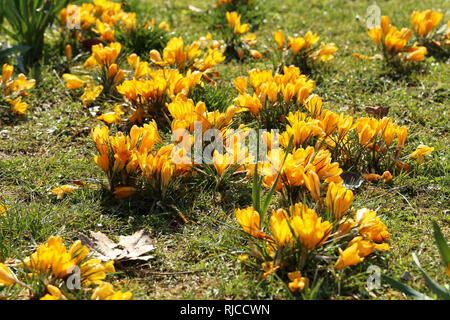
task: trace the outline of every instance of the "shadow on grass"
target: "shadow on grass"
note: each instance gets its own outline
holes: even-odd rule
[[[148,189],[144,189],[128,198],[124,199],[115,199],[111,192],[103,188],[99,195],[102,212],[109,215],[115,215],[121,219],[128,219],[132,229],[136,231],[146,226],[163,234],[170,234],[181,231],[186,224],[199,222],[206,216],[220,220],[234,213],[234,207],[251,205],[251,190],[248,184],[237,183],[233,181],[228,181],[216,188],[214,179],[199,174],[189,182],[178,183],[178,188],[169,190],[163,200]]]

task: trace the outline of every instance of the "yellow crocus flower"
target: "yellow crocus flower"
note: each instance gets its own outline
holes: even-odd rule
[[[20,75],[19,73],[17,80],[15,80],[13,84],[14,90],[19,92],[21,91],[30,89],[34,87],[35,85],[35,79],[27,80],[25,75],[21,73]]]
[[[293,56],[297,56],[297,55],[301,49],[302,50],[306,45],[305,39],[303,38],[292,37],[288,37],[289,41],[288,48],[292,48],[292,52]]]
[[[311,33],[313,32],[309,30],[305,35],[304,39],[305,41],[305,48],[308,49],[319,41],[320,37],[318,37],[316,33]]]
[[[299,271],[296,271],[288,273],[288,277],[291,282],[287,285],[291,291],[291,292],[300,291],[300,292],[304,290],[305,286],[307,286],[309,282],[309,279],[301,276],[301,272]]]
[[[9,98],[5,100],[11,105],[11,111],[16,114],[19,115],[24,115],[28,107],[28,104],[24,102],[21,101],[22,97],[20,96],[13,100]]]
[[[389,239],[390,237],[387,227],[376,214],[375,211],[364,208],[359,210],[355,214],[355,220],[357,224],[358,228],[358,232],[367,239],[377,242],[382,242]]]
[[[372,38],[377,45],[380,45],[382,36],[382,31],[381,27],[376,27],[372,28],[367,31],[368,35]]]
[[[63,74],[63,77],[66,82],[65,84],[66,88],[70,90],[74,90],[82,87],[85,83],[86,82],[82,80],[76,76],[71,74]]]
[[[245,95],[244,94],[246,93],[248,84],[248,78],[246,77],[239,77],[235,79],[234,80],[233,82],[235,87],[241,94]]]
[[[278,209],[277,211],[273,210],[270,220],[270,225],[271,231],[275,241],[278,246],[283,246],[293,242],[292,232],[289,226],[288,219],[288,213],[283,209]]]
[[[423,61],[428,52],[426,47],[422,46],[417,47],[417,46],[413,45],[415,46],[409,48],[406,50],[405,51],[409,53],[406,56],[406,60],[411,61]]]
[[[78,189],[78,186],[74,185],[63,185],[63,186],[52,189],[48,192],[51,194],[55,194],[59,200],[63,199],[64,195],[67,194],[71,193]]]
[[[244,209],[235,209],[235,215],[238,222],[241,226],[245,232],[255,237],[260,237],[261,233],[260,228],[260,216],[258,212],[254,210],[255,209],[251,206]]]
[[[328,189],[326,199],[326,205],[334,214],[335,221],[340,220],[343,215],[347,212],[353,200],[353,192],[340,185],[336,185],[333,181],[328,185]]]
[[[85,90],[83,94],[80,98],[85,106],[95,101],[96,98],[100,95],[103,90],[103,86],[102,85],[96,86],[93,88],[89,83]]]
[[[284,34],[282,30],[277,30],[279,31],[274,32],[274,39],[277,44],[278,44],[278,48],[276,49],[281,50],[284,46],[285,38]]]
[[[0,84],[2,85],[6,85],[6,84],[10,79],[14,70],[14,67],[10,65],[6,64],[4,64],[2,68],[2,78]]]
[[[423,164],[425,161],[424,157],[425,155],[429,155],[433,150],[434,152],[434,147],[429,147],[425,145],[421,144],[423,145],[419,145],[417,148],[409,157],[413,159],[417,159],[417,161],[419,164]]]
[[[49,293],[39,299],[42,300],[64,300],[67,298],[61,293],[60,289],[52,285],[47,285],[47,290]]]
[[[2,263],[0,263],[0,285],[11,285],[15,283],[16,283],[16,281],[11,271]]]
[[[101,282],[98,287],[94,290],[91,296],[91,300],[129,300],[133,297],[131,292],[126,292],[118,291],[116,292],[111,284],[105,282]]]
[[[305,175],[305,185],[310,192],[311,196],[312,196],[313,200],[318,201],[320,198],[320,181],[318,176],[315,171],[310,170],[309,169]]]
[[[359,244],[355,243],[353,245],[343,250],[340,248],[338,249],[340,255],[334,267],[335,269],[339,270],[345,267],[357,264],[363,261],[365,257],[361,257],[358,249],[358,245]]]
[[[426,10],[421,12],[415,11],[413,12],[411,17],[413,26],[413,28],[419,37],[426,37],[440,22],[443,16],[443,14],[439,12],[433,12],[430,10]]]
[[[72,48],[70,44],[67,44],[65,48],[65,55],[68,62],[69,60],[69,63],[72,59]]]
[[[113,193],[116,199],[122,199],[130,197],[132,195],[137,192],[137,189],[135,187],[123,186],[124,187],[119,187],[115,188]]]
[[[308,250],[321,246],[323,243],[330,235],[332,228],[332,224],[328,221],[322,222],[314,210],[309,208],[305,205],[297,203],[295,206],[291,206],[290,210],[293,217],[291,221],[291,226],[303,247]]]

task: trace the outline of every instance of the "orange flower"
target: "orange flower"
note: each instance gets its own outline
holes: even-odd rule
[[[283,209],[278,209],[277,211],[273,210],[270,220],[270,225],[272,234],[274,239],[278,246],[282,246],[293,242],[292,232],[289,226],[288,220],[288,216],[287,212]]]
[[[237,77],[233,82],[235,87],[241,94],[245,94],[247,90],[248,82],[248,78],[246,77]]]
[[[424,155],[429,155],[434,149],[434,147],[429,147],[425,145],[421,145],[417,147],[417,148],[409,157],[413,159],[417,159],[417,161],[419,164],[423,164],[425,162]]]
[[[103,90],[103,86],[102,85],[96,86],[93,89],[92,87],[89,83],[85,90],[83,94],[80,98],[82,101],[84,105],[88,105],[93,102],[94,102],[96,98],[100,95]]]
[[[297,203],[295,206],[291,206],[291,214],[292,218],[291,225],[293,230],[303,247],[309,250],[322,245],[330,235],[332,228],[332,224],[328,221],[322,222],[314,210],[309,208],[305,205]]]
[[[385,183],[387,183],[392,180],[392,175],[389,171],[385,171],[382,176],[384,184]]]
[[[408,54],[406,56],[406,60],[411,61],[423,61],[428,52],[426,47],[422,46],[416,47],[417,46],[412,46],[414,47],[407,48],[406,52],[408,52]]]
[[[130,292],[114,291],[114,289],[112,285],[108,283],[104,282],[100,282],[98,287],[93,291],[91,298],[91,300],[130,300],[132,297],[132,293]]]
[[[63,185],[63,186],[52,189],[48,192],[51,194],[55,194],[59,200],[63,199],[64,195],[67,194],[71,193],[79,188],[78,186],[68,185]]]
[[[124,187],[119,187],[115,188],[114,193],[116,199],[123,199],[129,197],[135,193],[137,192],[136,188],[127,186],[122,186]]]
[[[397,133],[397,137],[398,141],[397,150],[401,150],[404,146],[407,136],[407,131],[408,133],[407,127],[399,127],[396,132]]]
[[[305,39],[303,38],[298,38],[288,37],[289,41],[288,48],[292,48],[292,52],[293,56],[296,56],[299,52],[301,50],[305,47]]]
[[[314,171],[310,170],[305,174],[305,185],[310,192],[312,197],[317,202],[320,198],[320,182],[319,177]]]
[[[380,175],[372,173],[368,174],[363,174],[363,178],[368,181],[377,181],[381,179],[382,177]]]
[[[96,118],[109,124],[122,122],[121,121],[123,120],[119,117],[124,114],[121,105],[116,105],[114,111],[115,112],[109,112],[101,115]]]
[[[353,245],[345,249],[344,251],[340,248],[338,249],[340,255],[334,267],[334,268],[338,270],[348,266],[357,264],[363,261],[364,259],[365,258],[361,257],[358,249],[358,245],[359,244],[355,243]]]
[[[367,31],[367,32],[369,35],[375,42],[378,46],[380,44],[382,35],[382,31],[381,27],[375,27]]]
[[[278,44],[278,48],[276,49],[281,50],[284,46],[285,38],[282,30],[277,30],[279,31],[274,32],[274,39],[277,44]]]
[[[353,192],[340,185],[336,185],[333,181],[328,185],[328,189],[326,199],[326,204],[329,209],[334,213],[334,217],[336,221],[340,220],[343,215],[347,212],[353,200]]]
[[[308,285],[309,281],[309,279],[301,276],[301,272],[299,271],[296,271],[288,273],[288,277],[291,282],[288,285],[289,289],[293,292],[297,291],[303,291],[304,287]]]
[[[0,263],[0,285],[11,285],[15,283],[16,281],[12,273],[4,264]]]
[[[261,233],[260,228],[260,216],[258,212],[254,210],[252,206],[245,209],[237,209],[235,210],[236,220],[237,218],[239,224],[241,225],[245,232],[255,237],[260,237]]]
[[[6,85],[6,84],[10,79],[14,70],[14,67],[10,65],[6,64],[4,64],[2,68],[2,77],[0,83],[2,85]]]
[[[71,48],[70,44],[67,44],[65,48],[65,54],[67,61],[71,61],[72,59],[72,46]]]
[[[279,266],[275,266],[274,268],[274,265],[272,261],[268,262],[266,262],[262,263],[262,267],[265,272],[260,278],[261,280],[264,279],[271,274],[275,272],[279,269]]]
[[[337,231],[335,235],[336,238],[344,235],[349,233],[350,231],[355,225],[356,224],[354,220],[350,218],[349,218],[342,222],[342,220],[338,226],[338,227]]]
[[[249,257],[248,254],[240,255],[242,254],[238,255],[238,258],[239,260],[244,262],[248,260]]]
[[[39,299],[41,300],[65,300],[66,298],[58,288],[52,285],[47,285],[47,290],[49,293]]]
[[[82,87],[85,83],[86,82],[82,80],[76,76],[71,74],[66,74],[68,73],[64,74],[63,73],[63,77],[66,82],[65,84],[66,88],[70,90],[74,90]]]
[[[6,211],[8,207],[0,204],[0,216],[4,216],[8,213]]]
[[[414,11],[411,16],[412,20],[413,28],[419,37],[425,37],[438,25],[442,18],[443,14],[439,12],[433,12],[430,10],[420,12]]]
[[[255,50],[251,49],[253,50],[250,50],[250,55],[255,59],[260,59],[262,58],[262,54],[259,51]]]
[[[14,100],[8,98],[8,99],[5,100],[11,105],[11,111],[16,114],[19,115],[24,115],[26,110],[28,109],[28,104],[24,102],[21,101],[22,97],[19,96]]]
[[[355,214],[355,220],[357,224],[358,228],[358,232],[362,235],[367,239],[377,242],[382,242],[389,239],[390,235],[386,226],[377,215],[375,211],[364,208],[359,210]]]

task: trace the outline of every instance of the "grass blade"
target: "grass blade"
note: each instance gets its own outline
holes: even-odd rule
[[[450,249],[447,242],[442,233],[438,225],[434,220],[433,223],[434,235],[436,242],[437,246],[439,250],[441,257],[442,260],[445,266],[447,267],[450,262]]]
[[[406,294],[407,295],[420,300],[431,300],[433,299],[415,290],[408,286],[407,286],[400,282],[388,276],[384,275],[382,275],[382,280],[386,282],[394,288]]]
[[[442,287],[437,283],[430,277],[428,275],[422,268],[418,259],[416,255],[413,252],[412,256],[414,261],[420,270],[430,290],[437,295],[440,299],[450,300],[450,292],[444,288]]]
[[[287,149],[285,153],[285,156],[281,165],[277,176],[274,182],[267,195],[265,196],[263,205],[262,209],[263,213],[260,213],[264,215],[265,215],[272,199],[274,193],[280,176],[286,159],[291,149],[293,142],[293,137],[295,136],[291,135],[289,143]]]

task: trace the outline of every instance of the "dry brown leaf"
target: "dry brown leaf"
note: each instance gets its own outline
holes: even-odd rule
[[[119,246],[123,246],[125,248],[122,252],[122,256],[128,260],[148,260],[153,256],[143,256],[144,254],[154,250],[153,242],[150,237],[150,236],[145,230],[140,230],[130,236],[119,236]]]
[[[154,256],[144,254],[154,250],[153,242],[148,232],[140,230],[130,236],[119,236],[119,243],[116,243],[111,240],[104,234],[100,232],[94,232],[90,231],[89,236],[80,234],[81,242],[93,252],[93,257],[101,260],[105,262],[107,261],[114,260],[118,262],[140,260],[147,261]]]
[[[380,106],[374,107],[366,106],[365,109],[367,113],[376,116],[383,117],[387,116],[389,112],[390,106]]]

